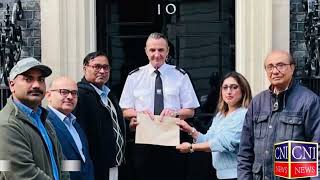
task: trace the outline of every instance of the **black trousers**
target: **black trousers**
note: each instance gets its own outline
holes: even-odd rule
[[[135,144],[134,161],[134,167],[136,176],[135,180],[186,180],[187,157],[186,154],[179,153],[174,147],[170,147],[151,145],[147,145]]]

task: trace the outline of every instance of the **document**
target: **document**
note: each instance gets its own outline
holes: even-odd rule
[[[136,132],[135,141],[136,144],[150,144],[154,145],[171,146],[175,146],[179,144],[180,144],[180,133],[179,126],[175,122],[180,119],[177,118],[169,117],[164,117],[161,123],[160,121],[160,117],[159,115],[155,115],[155,119],[153,121],[149,116],[149,115],[142,113],[138,113],[137,116],[137,122],[139,123],[136,128]]]

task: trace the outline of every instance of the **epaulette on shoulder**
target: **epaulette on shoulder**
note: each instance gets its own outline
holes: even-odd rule
[[[186,71],[181,68],[180,68],[176,66],[175,69],[176,69],[184,75],[186,74]]]
[[[130,72],[129,71],[129,75],[130,75],[140,70],[138,69],[140,68],[137,68],[135,69]]]

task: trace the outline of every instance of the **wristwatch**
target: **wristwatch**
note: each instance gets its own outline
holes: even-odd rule
[[[189,148],[189,152],[191,153],[195,152],[194,151],[192,144],[190,144]]]
[[[173,112],[173,116],[177,118],[178,116],[179,118],[179,114],[180,115],[178,110],[176,110]]]
[[[191,137],[195,132],[196,130],[193,126],[191,132],[188,132],[188,133]]]

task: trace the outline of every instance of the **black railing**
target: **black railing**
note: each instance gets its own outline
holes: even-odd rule
[[[10,95],[11,93],[8,87],[6,86],[0,86],[0,109],[2,109],[5,105],[7,101],[7,99]]]
[[[304,25],[305,42],[307,50],[307,54],[305,57],[304,71],[298,78],[299,82],[313,91],[320,96],[320,19],[319,0],[303,0],[303,6],[306,13]]]
[[[6,102],[7,97],[11,94],[8,88],[8,79],[9,73],[12,68],[20,59],[21,52],[22,48],[22,43],[23,43],[22,39],[21,26],[16,22],[22,20],[23,13],[21,4],[21,0],[18,0],[13,6],[12,14],[10,14],[10,9],[9,5],[6,6],[6,10],[4,14],[4,20],[0,22],[0,109],[2,109]]]
[[[320,78],[304,77],[299,77],[301,78],[297,78],[298,82],[305,86],[306,87],[307,87],[319,96],[320,94]]]
[[[1,84],[4,83],[8,86],[8,82],[7,78],[11,69],[20,59],[21,52],[22,46],[22,37],[21,28],[17,23],[17,21],[21,20],[22,16],[21,2],[19,1],[15,3],[13,8],[11,20],[10,17],[9,5],[7,5],[4,19],[3,24],[1,22],[0,27],[0,62],[1,67],[0,71],[1,75]]]

